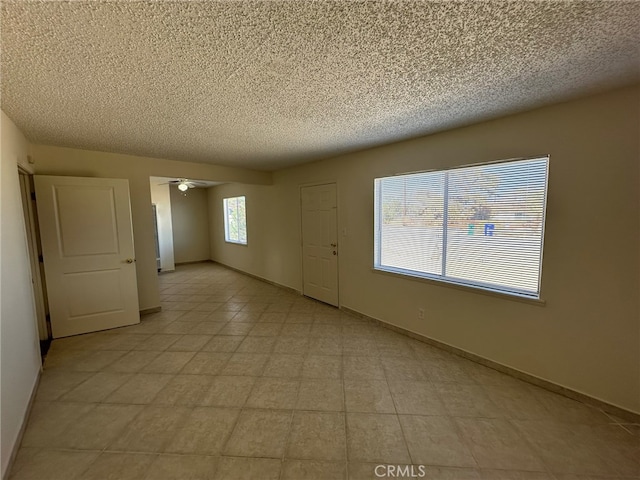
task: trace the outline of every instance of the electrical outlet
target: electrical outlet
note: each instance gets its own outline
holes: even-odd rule
[[[419,320],[423,320],[425,315],[425,312],[423,308],[420,308],[419,307],[417,316]]]

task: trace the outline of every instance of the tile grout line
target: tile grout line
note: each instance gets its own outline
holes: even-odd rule
[[[401,434],[404,442],[405,449],[410,459],[411,465],[414,465],[415,460],[409,448],[409,444],[407,441],[407,437],[401,422],[400,419],[400,415],[399,415],[396,401],[391,390],[391,387],[389,383],[389,377],[382,361],[381,353],[378,349],[381,367],[385,378],[385,383],[393,404],[394,406],[394,416],[399,425]],[[376,344],[376,350],[378,347]]]
[[[280,475],[281,479],[284,475],[284,462],[286,458],[287,447],[293,432],[292,431],[292,426],[297,410],[297,404],[300,394],[302,386],[302,382],[305,377],[302,376],[302,369],[299,376],[293,377],[266,377],[265,372],[269,359],[275,355],[275,346],[277,343],[278,336],[276,336],[276,341],[267,354],[267,363],[264,364],[260,376],[254,376],[255,380],[240,409],[234,424],[230,429],[225,440],[222,445],[220,454],[216,456],[220,458],[224,457],[223,453],[225,448],[234,432],[243,411],[246,411],[246,404],[256,387],[256,385],[262,378],[293,378],[297,381],[296,402],[290,414],[289,426],[283,449],[283,455],[280,460],[281,464]],[[349,463],[348,433],[347,422],[347,414],[348,416],[346,401],[345,374],[345,359],[344,338],[345,332],[344,325],[343,323],[340,335],[341,343],[340,364],[341,368],[340,375],[340,382],[342,386],[342,399],[343,403],[342,414],[344,421],[345,449],[345,461],[346,475],[349,475],[348,467]],[[377,358],[383,370],[385,382],[393,403],[395,413],[392,413],[399,423],[405,447],[410,459],[413,461],[414,459],[409,450],[405,431],[400,420],[401,415],[398,411],[398,403],[396,398],[391,390],[390,384],[391,376],[383,361],[387,356],[382,356],[380,351],[377,351],[378,354],[372,358]],[[518,435],[529,448],[531,452],[538,456],[538,452],[536,448],[532,447],[528,439],[523,437],[523,434],[516,427],[513,423],[515,419],[508,417],[503,419],[505,419],[510,427],[515,430]],[[225,352],[230,354],[216,372],[215,374],[209,375],[213,378],[220,375],[220,374],[234,354],[237,353],[237,350],[242,342],[240,342],[232,352]],[[455,419],[459,417],[453,417],[447,412],[445,416],[451,420],[458,435],[466,445],[466,438],[459,433],[459,427]],[[313,339],[311,330],[315,324],[320,325],[325,324],[325,319],[319,324],[315,313],[311,313],[312,317],[310,332],[307,336],[301,338]],[[243,282],[244,286],[238,289],[234,295],[242,295],[243,290],[245,294],[251,287],[248,282]],[[304,361],[312,355],[312,349],[308,349],[302,356],[303,360],[302,368],[304,368]],[[626,429],[623,424],[610,417],[611,416],[605,414],[609,419],[614,420],[614,424],[619,426],[624,429],[627,433],[633,434]],[[101,370],[96,372],[91,372],[90,376],[79,384],[71,387],[70,391],[102,371]],[[186,366],[190,362],[187,362],[178,372],[172,375],[172,379],[178,376],[187,375],[182,373]],[[251,330],[260,323],[259,318],[255,321],[239,322],[236,323],[246,323],[252,325]],[[478,382],[474,379],[475,383],[480,386],[483,392],[487,393],[487,384]],[[110,404],[104,401],[114,392],[112,392],[99,402],[93,402],[95,405]],[[178,316],[160,330],[161,332],[170,325],[180,321]],[[170,455],[174,455],[176,454],[160,453],[140,452],[158,457],[163,454]],[[273,322],[282,325],[282,330],[287,324],[287,318],[285,315],[284,322]],[[550,475],[553,476],[546,464],[543,460],[541,464]],[[364,356],[357,352],[351,351],[349,356]],[[288,313],[310,314],[308,311],[291,312],[291,308]],[[442,403],[441,393],[434,390],[436,396]],[[249,332],[246,334],[242,335],[242,341],[250,338]],[[238,317],[242,311],[236,311],[231,318]],[[194,356],[203,351],[204,344],[200,349],[194,352]],[[192,407],[183,413],[183,416],[194,410],[193,405]],[[322,349],[318,355],[325,356],[328,354]],[[126,352],[139,351],[132,347],[128,350],[123,350]],[[181,333],[173,335],[179,335],[181,339],[188,334]],[[378,350],[377,336],[373,346]],[[152,404],[155,399],[159,394],[159,391],[155,396],[151,403],[145,404],[147,406]],[[108,451],[109,447],[107,446],[100,451],[104,453]],[[230,320],[225,323],[221,329],[233,322]],[[120,341],[111,339],[115,344],[121,345]],[[132,422],[137,418],[140,413],[137,413],[130,422]],[[190,311],[195,311],[195,309],[185,311],[180,315],[184,315]],[[211,335],[213,339],[220,334],[216,333]],[[127,345],[127,340],[121,340],[123,345]],[[264,409],[262,410],[269,411],[279,410],[280,409]],[[198,291],[204,291],[204,287],[198,287]],[[60,397],[64,396],[69,392],[60,393]],[[139,371],[130,374],[134,376],[140,373]],[[250,315],[247,318],[251,319],[250,311],[244,312]],[[198,282],[191,282],[191,285],[198,285]],[[112,351],[108,350],[99,349],[95,351]],[[258,297],[264,293],[260,293],[253,296]],[[228,302],[232,302],[233,295],[228,300]],[[319,337],[320,338],[333,338],[329,336]],[[412,348],[411,344],[407,344],[407,348]],[[427,381],[433,385],[427,375]],[[427,360],[417,359],[422,363]],[[121,385],[113,391],[115,392],[122,386]],[[180,455],[196,455],[194,454],[188,454],[177,454]],[[491,398],[488,398],[492,403],[495,401]],[[199,325],[200,323],[193,322],[194,325]],[[309,380],[318,380],[314,378],[309,378]],[[330,331],[330,329],[325,329],[324,332]],[[263,299],[260,299],[256,298],[256,302]],[[470,450],[470,452],[475,461],[475,458]],[[265,298],[270,295],[264,294]],[[220,408],[222,407],[210,406],[216,408]],[[76,451],[85,451],[83,450],[77,449]],[[97,460],[95,458],[91,465]],[[163,352],[169,351],[166,348]],[[117,358],[113,363],[118,362]],[[53,402],[57,402],[59,400],[53,400]],[[257,337],[260,338],[269,338],[267,337]],[[262,322],[266,324],[271,322]],[[332,324],[332,322],[328,322],[327,324]],[[318,313],[318,315],[322,315],[322,313]],[[368,355],[364,355],[365,357],[369,357]],[[197,404],[195,408],[199,408]],[[115,351],[122,351],[120,350],[112,350]],[[474,417],[477,418],[484,418],[482,417]],[[130,452],[122,452],[125,453],[132,453]],[[157,335],[160,332],[156,332]],[[146,367],[142,367],[143,370]],[[123,354],[127,355],[128,353]]]
[[[527,437],[513,422],[517,419],[509,418],[504,418],[509,425],[516,433],[522,440],[525,444],[535,455],[535,457],[540,463],[543,467],[545,472],[555,477],[555,475],[547,464],[536,445],[531,442]]]

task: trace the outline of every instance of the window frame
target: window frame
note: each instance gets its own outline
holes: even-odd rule
[[[246,246],[248,243],[248,236],[246,216],[246,195],[238,195],[238,196],[223,198],[223,211],[224,233],[225,242],[227,243]],[[244,210],[244,216],[243,220],[244,226],[244,242],[240,237],[240,224],[238,216],[237,202],[236,205],[236,222],[238,222],[238,236],[237,240],[232,239],[230,235],[228,203],[232,200],[238,200],[243,198]]]
[[[469,164],[443,168],[398,173],[374,178],[374,189],[373,210],[374,216],[373,271],[395,275],[407,278],[469,290],[479,293],[485,293],[511,299],[527,301],[542,304],[546,303],[542,300],[542,270],[544,251],[544,242],[546,230],[548,187],[550,164],[550,154]],[[531,160],[543,160],[547,161],[544,180],[544,188],[542,200],[542,221],[541,225],[537,293],[515,287],[507,287],[480,281],[476,281],[400,268],[381,264],[382,252],[382,244],[381,237],[382,227],[383,201],[379,186],[381,181],[390,178],[427,173],[447,172],[469,168]],[[443,224],[442,245],[440,249],[444,264],[446,260],[447,242],[447,233],[448,181],[445,176],[445,185],[443,195]]]

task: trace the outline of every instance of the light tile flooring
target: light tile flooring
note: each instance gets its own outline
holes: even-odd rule
[[[118,480],[211,479],[376,479],[375,465],[414,465],[413,478],[422,473],[429,479],[590,480],[604,478],[640,478],[640,431],[637,425],[624,425],[600,411],[533,386],[321,304],[210,263],[180,267],[175,273],[160,275],[163,312],[143,317],[140,325],[53,341],[23,441],[10,479]]]

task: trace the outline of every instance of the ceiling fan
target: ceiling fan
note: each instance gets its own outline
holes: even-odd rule
[[[199,187],[205,187],[208,185],[202,182],[194,181],[184,178],[179,178],[177,179],[168,181],[164,184],[176,185],[181,192],[185,192],[189,189]]]

